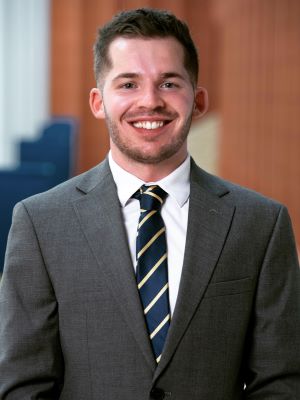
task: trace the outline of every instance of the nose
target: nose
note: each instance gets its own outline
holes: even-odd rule
[[[165,104],[161,93],[158,88],[152,85],[151,86],[149,85],[142,90],[138,99],[137,104],[139,108],[142,108],[154,110],[154,109],[164,107]]]

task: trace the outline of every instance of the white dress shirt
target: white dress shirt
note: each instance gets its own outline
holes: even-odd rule
[[[187,229],[190,188],[190,157],[189,155],[179,167],[166,177],[156,182],[146,182],[147,185],[157,184],[168,193],[168,195],[160,211],[166,227],[166,234],[168,257],[169,298],[170,302],[171,314],[173,314],[177,298],[182,271]],[[140,214],[140,206],[139,201],[131,197],[145,182],[121,168],[113,159],[111,153],[109,153],[109,163],[113,177],[117,187],[118,195],[121,205],[133,265],[136,270],[136,239],[138,222]]]

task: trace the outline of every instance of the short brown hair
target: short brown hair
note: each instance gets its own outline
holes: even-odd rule
[[[142,8],[120,12],[114,16],[112,20],[98,30],[98,34],[97,39],[94,45],[94,71],[97,82],[105,69],[111,67],[111,61],[108,55],[109,44],[118,37],[124,37],[133,38],[137,37],[148,38],[158,38],[173,37],[178,40],[183,47],[184,53],[184,64],[193,85],[197,86],[199,63],[197,49],[191,37],[189,29],[186,23],[180,20],[168,11],[148,8]]]

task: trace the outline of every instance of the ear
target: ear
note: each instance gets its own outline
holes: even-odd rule
[[[104,119],[105,117],[103,101],[101,91],[97,88],[93,88],[90,92],[89,101],[90,107],[93,114],[97,119]]]
[[[193,114],[192,114],[194,119],[196,119],[200,118],[207,112],[209,104],[208,97],[208,93],[206,89],[201,87],[197,87],[195,94],[194,105]]]

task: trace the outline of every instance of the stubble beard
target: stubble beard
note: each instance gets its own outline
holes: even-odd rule
[[[121,135],[116,124],[112,120],[109,116],[105,110],[106,119],[106,123],[109,133],[111,139],[115,146],[128,158],[137,162],[145,164],[156,164],[166,160],[170,158],[178,152],[181,148],[185,142],[188,136],[192,120],[192,111],[186,120],[180,132],[177,136],[173,138],[173,142],[169,142],[161,146],[159,150],[156,154],[151,154],[144,149],[139,146],[134,147],[124,140]],[[149,143],[153,140],[149,139]]]

